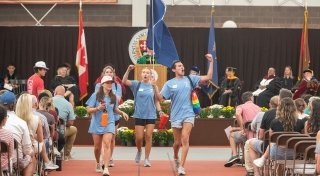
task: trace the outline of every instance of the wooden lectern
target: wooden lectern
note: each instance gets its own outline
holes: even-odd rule
[[[164,66],[159,64],[153,64],[155,65],[149,64],[137,64],[135,65],[134,74],[134,79],[137,80],[141,81],[141,71],[145,68],[153,69],[157,72],[158,76],[157,82],[156,83],[160,91],[161,91],[162,88],[164,84],[167,80],[167,67]]]

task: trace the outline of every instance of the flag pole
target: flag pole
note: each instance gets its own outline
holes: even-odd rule
[[[151,12],[152,20],[151,18],[152,30],[152,54],[151,58],[152,64],[152,68],[155,69],[154,66],[155,62],[155,58],[153,57],[155,57],[154,46],[154,42],[155,38],[154,33],[154,2],[152,2],[151,5],[152,5],[151,8]],[[154,0],[150,0],[150,2],[152,1]]]

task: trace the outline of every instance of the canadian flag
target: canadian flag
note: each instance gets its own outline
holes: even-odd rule
[[[80,3],[79,18],[79,28],[78,41],[76,59],[76,65],[78,69],[79,84],[80,94],[80,100],[87,96],[88,92],[87,93],[88,79],[88,64],[87,53],[86,48],[85,35],[83,27],[82,8],[82,3]]]

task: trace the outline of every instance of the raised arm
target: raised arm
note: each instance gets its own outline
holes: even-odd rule
[[[130,80],[128,80],[128,78],[130,71],[134,69],[136,67],[133,65],[129,65],[124,75],[123,76],[122,83],[126,85],[127,86],[131,86],[132,84]]]
[[[209,62],[210,63],[209,66],[208,70],[207,75],[205,75],[201,76],[201,77],[200,81],[203,82],[205,82],[212,79],[213,71],[213,58],[211,54],[206,54],[205,56]]]

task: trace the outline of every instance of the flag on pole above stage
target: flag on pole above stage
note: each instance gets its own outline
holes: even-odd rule
[[[164,18],[166,10],[166,6],[163,0],[150,0],[149,23],[147,39],[147,46],[149,49],[154,51],[157,62],[168,67],[170,67],[174,60],[179,60],[179,57],[172,37],[164,21]]]
[[[310,55],[308,41],[308,11],[306,6],[305,5],[304,18],[304,22],[301,37],[300,57],[299,60],[299,73],[298,78],[301,79],[303,78],[303,70],[307,69],[309,68],[310,60]]]
[[[216,49],[215,36],[214,23],[213,10],[212,8],[211,17],[211,23],[209,32],[208,47],[208,53],[210,53],[212,55],[213,59],[213,74],[212,78],[207,85],[201,87],[203,92],[204,91],[207,94],[210,99],[212,98],[219,88],[218,77],[218,69],[217,64]],[[209,62],[208,65],[209,67]]]
[[[76,59],[76,64],[78,71],[79,82],[80,96],[80,100],[87,96],[88,92],[87,88],[88,84],[88,64],[87,53],[86,48],[85,35],[83,27],[82,8],[82,4],[80,0],[79,19],[79,26],[78,41]]]

